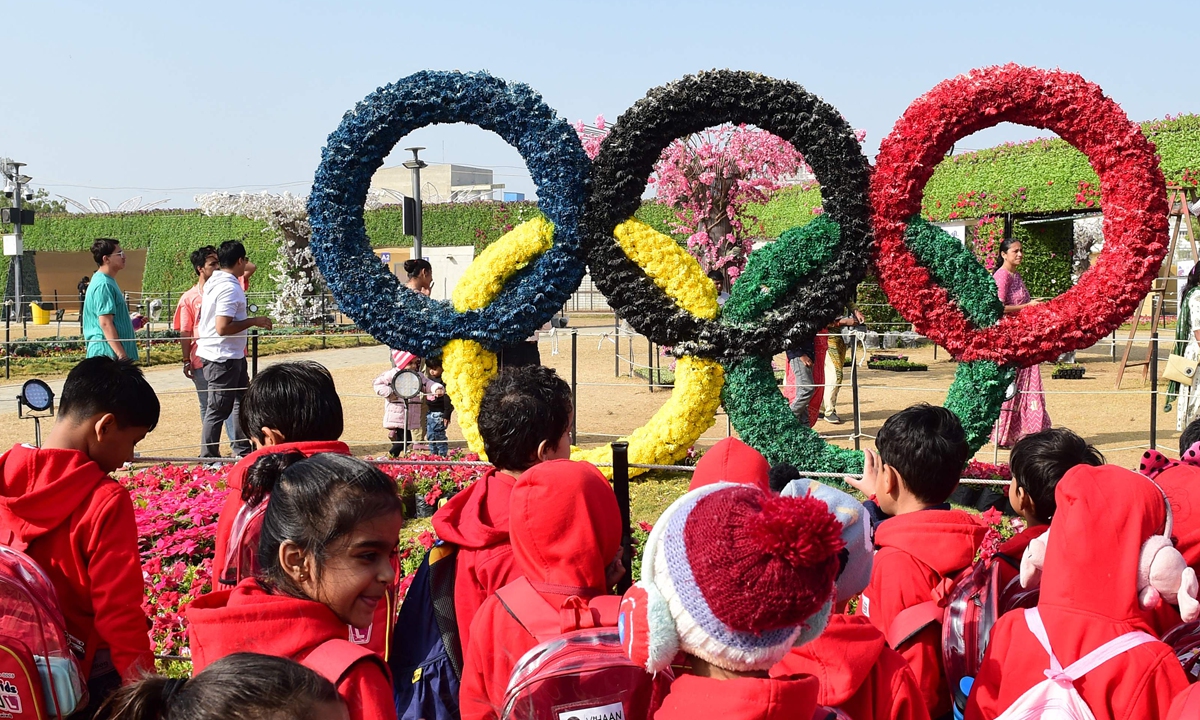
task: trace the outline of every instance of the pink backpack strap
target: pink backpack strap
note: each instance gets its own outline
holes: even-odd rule
[[[1136,631],[1124,634],[1098,647],[1064,668],[1051,650],[1047,633],[1037,608],[1024,610],[1026,622],[1031,632],[1038,640],[1050,658],[1050,669],[1045,672],[1046,676],[1053,680],[1064,679],[1074,682],[1096,668],[1108,661],[1138,646],[1157,640],[1146,632]]]
[[[562,633],[560,613],[549,604],[532,586],[526,578],[522,577],[497,591],[496,594],[508,613],[515,619],[540,643],[558,636]]]
[[[391,679],[387,667],[376,653],[364,646],[357,645],[345,639],[336,638],[326,641],[318,646],[304,658],[301,664],[326,678],[336,686],[356,663],[363,660],[374,661]]]
[[[942,622],[944,614],[944,608],[936,601],[931,600],[906,608],[896,615],[888,629],[886,640],[890,648],[896,649],[930,625]]]

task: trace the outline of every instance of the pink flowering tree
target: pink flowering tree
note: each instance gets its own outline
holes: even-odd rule
[[[664,150],[648,182],[655,186],[658,200],[676,207],[675,231],[688,235],[687,246],[706,271],[718,270],[730,283],[739,275],[751,250],[751,235],[746,226],[747,206],[752,203],[765,203],[787,178],[809,170],[801,154],[787,141],[766,131],[743,124],[726,124],[675,141]],[[592,127],[577,121],[575,127],[589,157],[595,157],[609,129],[601,115]]]

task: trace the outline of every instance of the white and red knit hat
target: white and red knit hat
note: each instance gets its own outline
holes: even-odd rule
[[[680,650],[729,671],[769,670],[804,636],[815,637],[829,618],[843,542],[841,524],[825,503],[811,497],[777,497],[755,486],[720,483],[695,489],[674,502],[659,519],[646,542],[642,563],[642,580],[627,592],[621,606],[620,630],[623,644],[631,659],[653,673],[667,668]]]

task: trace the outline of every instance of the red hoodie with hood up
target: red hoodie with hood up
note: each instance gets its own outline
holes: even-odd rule
[[[718,442],[707,452],[701,458],[697,464],[688,491],[720,482],[727,482],[757,486],[770,493],[769,475],[770,465],[763,455],[753,448],[737,438],[729,437]]]
[[[691,675],[682,675],[674,681],[662,707],[654,714],[654,720],[698,720],[704,718],[719,718],[723,720],[808,720],[813,717],[817,704],[818,687],[816,679],[810,677],[777,679],[753,678],[716,679]]]
[[[1146,478],[1116,466],[1080,466],[1068,471],[1056,488],[1057,506],[1043,568],[1038,608],[1052,649],[1064,667],[1107,642],[1132,631],[1154,632],[1149,613],[1139,607],[1137,586],[1138,564],[1142,544],[1151,536],[1164,531],[1166,514],[1163,494]],[[1172,649],[1159,641],[1138,646],[1101,665],[1073,684],[1097,718],[1148,719],[1165,717],[1174,697],[1189,685]],[[1044,680],[1049,663],[1047,654],[1027,626],[1023,613],[1008,613],[997,622],[966,709],[966,719],[996,718],[1032,686]]]
[[[88,675],[97,649],[108,648],[116,670],[128,681],[154,668],[148,620],[142,609],[143,581],[133,503],[128,492],[79,450],[40,449],[18,444],[0,458],[0,544],[28,546],[24,551],[42,567],[53,583],[70,635],[86,643],[83,670]]]
[[[622,532],[620,514],[610,484],[592,464],[565,460],[541,463],[525,473],[512,488],[511,537],[517,577],[524,577],[551,606],[559,609],[571,595],[588,600],[606,592],[606,569],[618,554]],[[480,607],[471,629],[473,640],[466,650],[460,693],[460,711],[463,720],[481,720],[499,717],[509,679],[518,660],[538,643],[493,594]]]
[[[930,509],[896,516],[879,525],[875,535],[876,553],[870,582],[863,594],[857,612],[868,617],[873,625],[886,635],[897,615],[904,609],[933,599],[933,590],[950,577],[971,566],[986,532],[986,527],[969,514],[959,510],[942,510]],[[909,664],[921,688],[922,696],[931,716],[938,717],[951,711],[951,700],[941,663],[941,626],[929,626],[897,649]]]
[[[1176,540],[1176,546],[1189,565],[1194,568],[1200,568],[1200,467],[1190,464],[1174,465],[1155,476],[1154,480],[1168,496],[1171,504],[1173,516],[1173,536]]]
[[[491,594],[521,575],[514,569],[513,552],[509,539],[510,527],[510,500],[516,478],[490,468],[481,479],[445,503],[433,516],[433,529],[438,538],[456,546],[455,609],[461,645],[465,654],[469,647],[472,622],[480,607]]]
[[[214,581],[224,573],[229,541],[233,523],[243,504],[242,491],[246,475],[250,467],[259,459],[269,454],[298,452],[307,457],[320,453],[350,454],[350,449],[343,441],[316,441],[294,442],[262,447],[240,459],[230,470],[226,480],[226,485],[230,492],[220,512],[217,526],[212,574]]]
[[[916,679],[903,656],[887,646],[884,635],[865,617],[834,614],[821,635],[805,645],[795,648],[769,671],[772,678],[808,675],[815,677],[821,686],[816,701],[825,706],[837,708],[855,720],[926,720],[930,717]]]
[[[187,610],[194,675],[221,658],[237,652],[254,652],[292,659],[301,662],[322,643],[332,639],[348,639],[347,626],[325,605],[315,601],[266,592],[255,579],[246,579],[235,588],[208,594],[194,601]],[[385,667],[369,657],[354,664],[338,684],[338,693],[347,703],[351,720],[394,720],[396,715],[393,687]]]

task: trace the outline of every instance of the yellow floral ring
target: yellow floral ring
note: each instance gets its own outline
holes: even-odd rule
[[[625,438],[629,443],[629,462],[637,464],[672,464],[681,460],[697,440],[714,423],[725,375],[719,362],[697,357],[682,357],[676,363],[675,386],[670,398],[647,423]],[[634,219],[618,225],[613,234],[627,257],[643,268],[647,276],[683,309],[699,317],[713,319],[719,314],[715,285],[708,280],[698,262],[669,237]],[[540,217],[521,224],[486,248],[472,263],[458,283],[451,299],[458,312],[483,309],[502,291],[507,280],[552,246],[553,224]],[[477,425],[479,407],[487,384],[498,372],[497,356],[475,341],[455,339],[443,347],[443,378],[458,414],[458,423],[471,450],[484,456],[483,444]],[[572,458],[597,463],[611,463],[611,448],[607,445],[591,449],[573,448]],[[606,475],[611,475],[611,469],[602,468]],[[645,470],[635,469],[630,474],[638,474]]]

